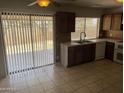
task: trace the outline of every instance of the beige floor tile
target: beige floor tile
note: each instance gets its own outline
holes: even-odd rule
[[[30,93],[40,93],[45,92],[45,89],[41,88],[43,87],[37,86],[31,86],[33,87],[29,87],[29,89]]]
[[[94,93],[92,92],[86,87],[81,87],[83,88],[78,89],[72,93]]]
[[[103,90],[98,93],[123,93],[123,91],[118,89],[119,88],[112,87],[111,85],[111,87],[103,89]]]
[[[45,90],[45,93],[60,93],[60,92],[59,88],[55,87],[47,90]]]
[[[52,81],[48,82],[46,82],[42,83],[42,87],[46,90],[56,87],[56,84]]]
[[[17,83],[13,85],[13,88],[16,90],[22,90],[29,87],[28,86],[26,83]]]
[[[90,83],[92,84],[88,84],[87,86],[93,93],[97,93],[101,91],[102,89],[100,86],[95,83]]]
[[[0,93],[16,93],[13,91],[0,91]]]
[[[113,62],[109,60],[103,59],[105,60],[100,60],[72,67],[68,68],[66,68],[62,67],[59,63],[55,64],[56,65],[45,66],[41,68],[33,70],[26,72],[20,73],[13,75],[10,76],[5,79],[0,80],[0,88],[13,88],[15,89],[15,93],[122,93],[123,85],[122,86],[123,78],[123,66],[119,64]],[[12,93],[9,91],[0,91],[0,93]],[[14,91],[11,92],[14,93]]]
[[[73,92],[74,88],[73,90],[69,84],[65,84],[61,86],[58,86],[58,90],[59,89],[61,93],[69,93]]]
[[[90,76],[86,77],[82,79],[80,79],[80,81],[82,85],[87,85],[95,82],[99,79],[95,76]]]
[[[56,86],[60,86],[67,83],[63,78],[58,78],[60,79],[56,79],[52,80],[53,82]]]
[[[68,85],[70,85],[72,89],[76,90],[77,89],[81,88],[83,86],[80,82],[79,80],[74,80],[76,81],[68,82]]]
[[[29,89],[22,89],[20,90],[16,90],[15,93],[30,93]]]

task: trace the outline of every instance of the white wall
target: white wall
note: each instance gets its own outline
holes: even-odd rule
[[[106,9],[102,12],[106,14],[107,12],[107,14],[112,13],[123,13],[123,6],[121,7],[114,8],[108,9]]]
[[[62,11],[63,11],[67,10],[65,11],[75,12],[76,14],[76,16],[80,16],[89,17],[101,17],[101,16],[103,13],[103,9],[92,8],[80,7],[69,7],[65,6],[63,9],[63,7],[59,9]]]

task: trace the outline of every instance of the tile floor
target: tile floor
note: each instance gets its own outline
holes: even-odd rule
[[[26,72],[21,73],[13,75],[4,79],[0,80],[0,93],[122,93],[122,88],[123,80],[122,75],[123,70],[123,66],[119,64],[112,62],[108,60],[104,59],[104,60],[97,61],[84,64],[76,66],[69,68],[63,68],[60,64],[52,65],[40,68],[40,69],[33,70]]]

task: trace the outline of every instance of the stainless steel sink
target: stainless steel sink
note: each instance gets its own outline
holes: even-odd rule
[[[89,43],[93,41],[83,40],[85,41],[74,41],[77,43],[84,44],[85,43]]]

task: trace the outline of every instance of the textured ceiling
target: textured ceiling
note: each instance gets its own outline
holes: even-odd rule
[[[123,5],[116,2],[114,1],[116,0],[54,0],[64,4],[68,4],[73,5],[80,6],[84,7],[82,6],[87,7],[95,7],[108,8],[119,7]]]
[[[84,7],[88,7],[103,8],[111,8],[123,6],[124,5],[120,4],[117,3],[113,0],[53,0],[61,4],[61,6],[65,6],[63,5],[69,6],[73,6]],[[27,4],[34,2],[36,0],[10,0],[12,2],[8,2],[9,0],[0,0],[0,6],[2,6],[7,5],[5,6],[9,5],[14,6],[12,5],[21,6],[25,6],[26,8]]]

